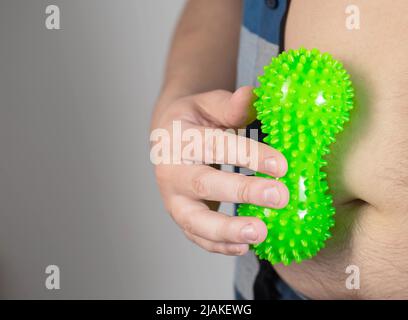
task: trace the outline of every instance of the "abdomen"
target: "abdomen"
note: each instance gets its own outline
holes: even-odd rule
[[[312,260],[288,267],[279,266],[275,268],[285,280],[295,288],[311,298],[408,298],[408,188],[408,59],[408,44],[404,30],[408,30],[408,21],[402,13],[408,11],[408,3],[404,0],[390,2],[385,0],[353,1],[360,13],[360,30],[349,30],[346,26],[346,8],[351,2],[342,0],[332,1],[319,0],[311,1],[300,1],[292,0],[288,16],[285,38],[285,49],[304,47],[330,52],[335,58],[341,60],[351,75],[356,91],[356,104],[351,116],[351,123],[339,137],[330,154],[328,176],[336,207],[336,226],[333,231],[333,238],[327,242],[328,247]],[[346,270],[349,265],[357,266],[360,271],[360,290],[351,290],[346,287],[346,280],[349,275]]]

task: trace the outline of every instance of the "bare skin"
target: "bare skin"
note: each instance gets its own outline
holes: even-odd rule
[[[194,128],[202,131],[206,128],[242,128],[255,119],[249,108],[253,99],[252,87],[243,87],[234,92],[237,57],[239,35],[241,19],[241,2],[236,0],[211,1],[191,0],[187,4],[176,31],[169,57],[164,85],[153,116],[152,129],[161,128],[171,130],[173,121],[181,121],[182,130]],[[280,208],[286,205],[288,200],[288,191],[285,185],[277,181],[224,172],[208,165],[191,165],[164,164],[156,166],[155,171],[160,190],[167,210],[189,239],[208,251],[231,255],[242,255],[248,251],[248,244],[263,242],[267,233],[266,225],[259,219],[250,217],[232,217],[215,211],[220,201],[253,203],[276,208]],[[257,169],[276,177],[284,175],[287,169],[286,159],[279,152],[264,144],[258,142],[259,158]],[[205,164],[211,164],[220,159],[224,150],[215,147],[213,158]],[[256,169],[248,163],[237,163],[241,166]],[[208,145],[203,140],[203,149],[209,149]],[[227,160],[219,162],[227,164]]]
[[[388,1],[384,0],[354,1],[361,11],[361,30],[349,31],[345,26],[345,9],[349,2],[344,0],[328,1],[324,0],[304,1],[292,0],[288,16],[285,40],[286,49],[302,46],[328,51],[343,62],[351,74],[356,87],[356,108],[351,122],[334,147],[330,156],[329,182],[334,195],[337,210],[334,236],[316,258],[287,267],[276,265],[276,270],[292,286],[307,296],[313,298],[408,298],[408,231],[407,227],[408,195],[408,118],[407,105],[408,71],[406,32],[408,21],[403,14],[408,8],[406,0]],[[184,127],[242,127],[253,119],[248,108],[252,98],[249,87],[244,87],[233,93],[241,11],[240,1],[234,0],[190,0],[178,27],[169,57],[165,83],[153,117],[152,128],[169,128],[173,120],[182,119]],[[256,218],[229,217],[217,212],[213,201],[247,202],[273,207],[283,207],[288,199],[287,188],[259,178],[244,177],[220,171],[203,165],[156,166],[157,178],[166,207],[190,239],[208,251],[236,255],[247,253],[249,243],[262,242],[266,235],[265,225]],[[275,150],[260,143],[259,170],[275,176],[285,175],[287,166],[286,160]],[[351,264],[360,267],[360,290],[346,289],[346,267]],[[275,187],[280,196],[266,200],[264,191]],[[277,166],[267,165],[267,159],[275,159]]]
[[[332,165],[329,174],[337,208],[336,223],[333,239],[328,242],[328,248],[323,250],[316,259],[286,268],[281,266],[276,267],[281,276],[294,287],[312,298],[408,298],[408,229],[407,225],[408,211],[408,111],[407,107],[408,97],[408,46],[406,35],[402,30],[408,30],[408,21],[402,13],[408,11],[408,2],[403,0],[388,2],[384,0],[364,1],[352,1],[360,8],[361,20],[360,30],[349,31],[345,26],[345,7],[351,3],[345,0],[330,1],[316,0],[312,3],[294,0],[291,4],[286,27],[285,48],[314,47],[329,52],[342,61],[350,72],[356,87],[356,109],[352,115],[353,121],[339,140],[330,158]],[[360,267],[361,281],[360,290],[348,290],[345,285],[346,278],[350,275],[345,273],[346,267],[352,264]]]

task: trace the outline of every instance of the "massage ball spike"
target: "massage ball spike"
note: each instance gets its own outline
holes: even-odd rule
[[[290,198],[288,205],[281,209],[273,209],[250,204],[241,204],[238,209],[239,216],[254,216],[263,220],[267,226],[268,234],[264,242],[251,246],[259,258],[268,260],[272,264],[281,263],[287,265],[294,261],[299,263],[316,255],[331,235],[329,230],[334,224],[333,216],[335,211],[326,179],[327,174],[321,170],[328,163],[323,157],[330,152],[329,146],[336,141],[335,136],[342,130],[344,125],[349,119],[349,113],[353,106],[354,91],[348,74],[341,63],[335,60],[327,53],[322,54],[316,49],[308,50],[301,48],[281,53],[278,57],[272,59],[271,63],[264,68],[264,74],[258,78],[260,85],[253,90],[258,99],[254,103],[257,113],[257,117],[261,122],[261,130],[266,135],[264,142],[281,152],[288,160],[288,170],[286,176],[276,179],[285,183],[289,190]],[[260,177],[273,178],[265,174],[256,173]]]

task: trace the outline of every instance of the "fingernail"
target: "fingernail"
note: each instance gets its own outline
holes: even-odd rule
[[[281,197],[277,187],[273,187],[264,190],[264,199],[266,203],[271,203],[269,204],[277,205],[280,203]]]
[[[278,173],[278,164],[275,158],[269,158],[265,160],[265,168],[267,171],[275,174]]]
[[[258,236],[258,235],[253,225],[252,224],[248,224],[241,229],[241,236],[248,241],[252,241],[250,242],[257,240]]]

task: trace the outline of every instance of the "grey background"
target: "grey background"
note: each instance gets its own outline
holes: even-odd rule
[[[183,4],[184,0],[1,0],[0,5],[0,298],[232,298],[233,258],[205,253],[189,243],[164,211],[154,180],[149,159],[148,130],[151,111],[160,86],[164,62],[172,30]],[[45,266],[55,264],[61,268],[61,290],[48,291],[45,287]],[[61,11],[61,31],[45,29],[45,7],[50,4],[57,4]]]

